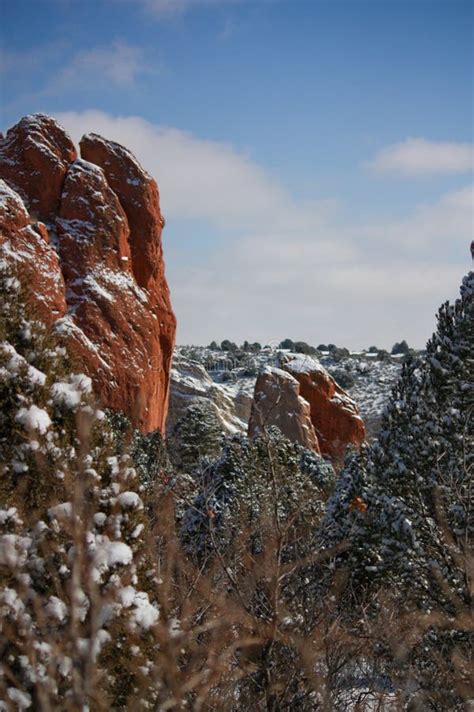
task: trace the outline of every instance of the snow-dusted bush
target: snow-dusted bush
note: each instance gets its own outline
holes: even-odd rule
[[[2,400],[0,424],[0,710],[130,710],[200,708],[211,696],[221,710],[229,681],[240,676],[233,662],[239,638],[230,622],[242,614],[232,609],[225,587],[213,588],[214,579],[199,576],[199,570],[180,552],[174,524],[174,486],[177,480],[159,467],[160,439],[156,434],[141,436],[115,427],[94,402],[89,378],[74,372],[64,350],[42,325],[29,316],[16,279],[4,274],[0,278],[1,313],[0,318],[0,396]],[[204,626],[202,613],[205,609],[209,613]]]
[[[127,455],[117,456],[112,435],[93,399],[91,381],[86,375],[72,372],[65,350],[40,323],[30,317],[23,301],[19,282],[2,268],[0,276],[0,396],[2,407],[0,414],[0,610],[2,641],[0,679],[0,697],[21,709],[81,709],[100,687],[102,699],[114,704],[127,698],[133,687],[126,647],[137,635],[145,638],[160,616],[152,586],[156,576],[144,544],[146,530],[137,478]],[[146,645],[139,649],[138,664],[148,662]]]
[[[234,702],[225,709],[259,709],[274,686],[286,691],[274,697],[281,704],[290,704],[304,692],[305,703],[300,709],[320,709],[315,697],[318,684],[307,677],[315,670],[317,653],[312,661],[302,659],[301,641],[312,631],[320,602],[311,599],[308,576],[318,555],[314,535],[322,515],[326,498],[333,485],[334,471],[322,458],[289,441],[277,429],[271,428],[254,441],[242,436],[236,436],[228,440],[218,458],[202,463],[196,475],[198,495],[188,507],[182,522],[182,538],[189,552],[226,592],[231,610],[237,606],[241,613],[241,622],[235,626],[236,634],[251,631],[254,639],[251,655],[252,666],[242,665],[242,679],[231,688]]]

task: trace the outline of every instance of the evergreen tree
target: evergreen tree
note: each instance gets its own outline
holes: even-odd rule
[[[407,354],[410,352],[410,348],[405,340],[404,340],[400,342],[396,342],[393,346],[391,352],[392,355],[403,354]]]
[[[314,355],[317,353],[316,349],[305,342],[301,341],[299,341],[294,343],[294,348],[293,350],[297,353],[299,353],[307,355]]]
[[[235,541],[234,537],[241,531],[253,532],[252,536],[259,538],[259,528],[264,520],[274,520],[275,515],[282,521],[289,522],[298,514],[293,527],[294,532],[307,528],[308,533],[314,530],[323,510],[322,503],[326,499],[334,481],[334,471],[330,464],[317,455],[288,440],[275,428],[270,428],[263,437],[252,440],[238,434],[225,443],[223,450],[217,458],[209,462],[197,473],[199,494],[185,518],[183,531],[191,547],[197,550],[205,549],[211,543],[208,538],[211,524],[213,530],[219,531],[219,541],[231,543]],[[293,557],[306,554],[312,549],[313,543],[295,534],[292,540],[299,543],[292,553]],[[292,547],[288,543],[287,556]],[[260,541],[260,548],[266,545]]]
[[[418,591],[421,600],[448,604],[445,592],[446,585],[467,604],[470,595],[465,585],[465,573],[449,542],[463,550],[472,533],[472,522],[469,522],[473,448],[472,412],[474,404],[474,318],[473,307],[474,273],[463,280],[460,299],[453,305],[445,303],[439,311],[437,331],[427,345],[425,357],[420,361],[411,361],[404,366],[400,381],[393,394],[383,422],[378,442],[373,449],[373,468],[378,487],[383,493],[380,523],[383,527],[385,542],[381,550],[383,561],[390,571],[399,573],[412,592]],[[418,574],[413,581],[413,570]]]
[[[295,345],[295,344],[292,339],[287,338],[280,342],[279,347],[279,348],[287,350],[294,351]]]
[[[228,340],[225,340],[221,342],[221,350],[224,351],[228,351],[233,352],[238,351],[238,347],[237,344]]]
[[[117,452],[128,454],[136,471],[141,485],[152,498],[155,494],[154,488],[158,480],[162,479],[165,473],[168,477],[172,471],[172,465],[161,432],[157,430],[148,433],[144,433],[133,427],[129,418],[123,412],[107,410],[106,414],[107,422],[113,433],[114,445]]]
[[[234,687],[235,692],[229,699],[229,710],[259,709],[278,688],[280,700],[288,703],[288,709],[315,710],[313,698],[315,688],[314,681],[308,681],[298,641],[314,628],[316,610],[321,603],[313,597],[308,578],[314,553],[314,535],[323,512],[324,502],[333,483],[334,471],[322,458],[289,441],[276,429],[269,429],[262,437],[252,441],[242,436],[236,436],[227,442],[220,456],[203,467],[198,477],[198,495],[183,517],[182,537],[190,552],[228,591],[230,610],[238,606],[244,616],[242,620],[250,620],[257,644],[252,652],[252,667],[243,666],[241,678]]]
[[[460,298],[454,305],[444,304],[439,311],[437,331],[428,343],[424,357],[405,363],[386,410],[377,442],[354,459],[340,476],[335,493],[329,503],[321,535],[327,544],[346,541],[351,544],[350,552],[342,557],[349,574],[351,600],[365,600],[375,593],[389,594],[399,616],[410,615],[429,621],[419,635],[419,642],[410,649],[405,663],[419,688],[414,700],[425,709],[462,709],[469,655],[469,636],[463,623],[473,601],[470,577],[472,532],[472,482],[474,381],[474,274],[470,273],[463,281]],[[438,685],[432,687],[434,677]]]
[[[199,466],[203,459],[215,457],[220,449],[223,437],[223,429],[215,410],[211,404],[196,403],[188,407],[183,415],[176,424],[170,439],[169,446],[170,454],[174,464],[180,471],[190,473]]]

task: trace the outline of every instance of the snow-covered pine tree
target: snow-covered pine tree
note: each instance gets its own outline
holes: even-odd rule
[[[241,435],[236,435],[225,443],[223,450],[215,460],[205,462],[195,476],[197,480],[198,496],[188,509],[183,520],[183,536],[190,550],[202,556],[216,547],[213,532],[218,538],[220,553],[225,554],[229,566],[240,566],[239,537],[245,537],[240,543],[245,547],[252,541],[252,547],[261,553],[265,548],[272,552],[273,536],[280,523],[285,532],[285,540],[281,553],[283,560],[297,560],[313,551],[312,534],[321,518],[325,502],[334,482],[334,471],[330,464],[317,455],[288,440],[277,428],[269,428],[263,436],[253,440]]]
[[[423,358],[406,362],[386,409],[378,439],[371,449],[355,458],[341,475],[321,529],[322,540],[327,544],[348,539],[351,551],[342,557],[339,564],[347,568],[350,584],[347,588],[352,602],[374,600],[374,594],[390,597],[392,611],[401,619],[411,620],[411,630],[416,632],[415,641],[408,644],[402,656],[403,645],[397,642],[398,662],[403,658],[404,671],[410,678],[416,704],[426,705],[422,709],[461,709],[467,688],[466,676],[469,666],[469,634],[465,625],[472,601],[472,557],[473,509],[472,492],[474,375],[474,276],[472,272],[463,280],[460,297],[454,305],[445,304],[439,309],[437,330],[429,342]],[[392,643],[386,640],[384,644],[386,652]]]
[[[198,467],[203,458],[212,458],[218,455],[221,448],[223,439],[223,428],[212,405],[204,403],[197,403],[189,406],[176,424],[170,438],[169,447],[173,462],[180,471],[189,473]]]
[[[373,449],[373,472],[379,494],[378,524],[383,542],[380,547],[381,569],[400,579],[420,604],[431,607],[433,603],[450,609],[453,594],[463,604],[469,603],[470,595],[465,567],[469,553],[467,547],[473,532],[471,492],[472,482],[474,382],[474,273],[470,273],[463,281],[460,298],[454,305],[444,304],[438,313],[438,329],[428,343],[424,360],[406,365],[387,409],[378,441]]]

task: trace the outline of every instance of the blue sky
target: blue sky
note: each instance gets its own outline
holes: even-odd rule
[[[93,129],[130,147],[159,183],[167,224],[164,237],[167,272],[178,318],[180,342],[205,343],[212,339],[275,341],[287,337],[315,342],[328,341],[357,348],[376,344],[387,347],[401,338],[421,347],[433,329],[438,303],[456,296],[460,279],[469,267],[468,246],[472,233],[473,68],[472,63],[473,4],[460,0],[18,0],[1,2],[1,128],[5,129],[27,113],[43,110],[57,117],[75,137]]]

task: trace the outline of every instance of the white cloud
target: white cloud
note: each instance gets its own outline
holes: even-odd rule
[[[267,220],[269,216],[281,214],[287,209],[290,197],[274,179],[254,162],[225,144],[197,138],[190,133],[173,128],[154,125],[138,117],[115,118],[98,111],[58,113],[59,119],[77,142],[82,134],[92,131],[99,133],[126,146],[135,153],[147,170],[158,179],[166,218],[206,219],[218,224],[254,225],[256,221]]]
[[[222,41],[226,40],[233,36],[237,30],[238,26],[235,20],[230,18],[226,18],[222,27],[218,34],[218,39]]]
[[[435,312],[442,301],[456,297],[463,270],[457,265],[417,262],[412,265],[402,261],[385,264],[372,264],[368,262],[355,262],[341,266],[337,264],[320,266],[302,254],[300,269],[289,274],[282,269],[282,280],[270,285],[265,277],[266,265],[256,262],[253,270],[247,273],[238,265],[226,260],[203,269],[197,268],[182,269],[175,264],[168,265],[174,307],[178,316],[178,342],[201,344],[225,338],[241,342],[245,339],[272,342],[288,337],[313,343],[330,342],[355,348],[366,348],[374,343],[380,347],[390,348],[394,342],[404,338],[413,346],[422,347],[435,328]]]
[[[70,61],[51,82],[45,91],[49,93],[65,87],[79,88],[86,83],[109,82],[119,87],[129,87],[135,83],[139,75],[150,71],[149,64],[145,61],[143,49],[133,46],[121,41],[116,41],[110,45],[80,51],[75,54]]]
[[[460,189],[443,194],[435,203],[421,205],[407,218],[394,222],[375,225],[369,225],[365,227],[365,235],[374,240],[382,240],[394,245],[409,254],[424,252],[428,250],[432,252],[440,252],[452,251],[456,245],[460,247],[466,244],[473,232],[474,204],[474,185],[468,185]]]
[[[367,219],[360,223],[342,222],[337,200],[299,202],[263,168],[228,145],[202,139],[178,129],[154,125],[138,117],[117,118],[97,111],[63,113],[57,117],[77,141],[84,132],[95,131],[132,149],[147,170],[158,179],[166,223],[165,240],[167,271],[179,324],[178,341],[201,343],[216,339],[275,341],[287,336],[312,342],[330,341],[358,348],[374,343],[387,347],[404,337],[414,346],[422,346],[433,330],[437,306],[446,299],[455,297],[464,271],[468,268],[468,248],[472,231],[472,186],[445,194],[431,204],[420,205],[403,219],[382,223]],[[197,222],[220,236],[212,245],[192,239]]]
[[[411,176],[438,174],[465,173],[473,170],[474,164],[474,145],[468,143],[434,142],[421,138],[410,138],[402,142],[391,145],[383,149],[378,153],[373,161],[368,164],[373,171],[380,174],[389,174]]]

